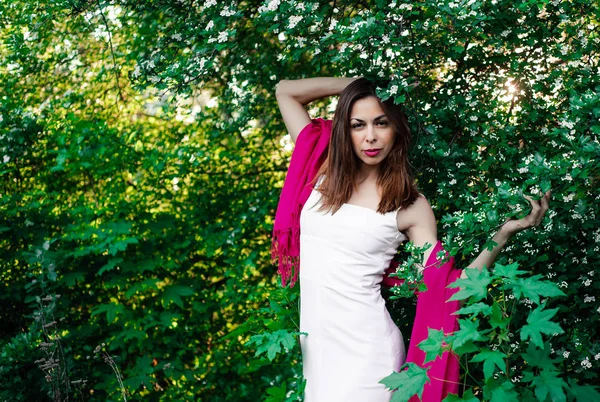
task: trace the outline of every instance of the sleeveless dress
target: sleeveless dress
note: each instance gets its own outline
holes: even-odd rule
[[[345,203],[334,215],[317,211],[321,194],[314,188],[300,214],[300,298],[301,303],[300,320],[300,330],[308,334],[300,336],[303,359],[303,373],[306,380],[305,402],[388,402],[393,394],[378,382],[400,368],[406,357],[402,335],[390,317],[380,290],[383,275],[401,242],[407,237],[397,229],[396,216],[397,211],[381,214],[369,208]]]

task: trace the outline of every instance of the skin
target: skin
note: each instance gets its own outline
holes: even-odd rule
[[[356,189],[348,201],[351,204],[376,210],[381,197],[376,181],[381,161],[389,154],[388,146],[392,143],[394,133],[377,118],[385,114],[374,97],[356,100],[351,111],[351,133],[354,150],[362,163]],[[345,87],[356,78],[317,77],[297,80],[281,80],[277,86],[276,91],[277,100],[285,124],[294,143],[300,131],[312,121],[304,105],[316,99],[340,94]],[[434,246],[437,242],[437,228],[435,216],[428,200],[422,195],[409,207],[400,209],[397,214],[398,230],[404,232],[415,245],[421,247],[428,243]],[[484,267],[490,267],[505,244],[515,233],[532,227],[539,226],[549,206],[550,190],[538,200],[525,196],[532,205],[532,211],[524,218],[517,220],[507,220],[492,238],[497,244],[492,250],[483,250],[467,268],[476,268],[480,270]],[[370,158],[363,154],[362,149],[382,148],[382,152],[375,158]],[[424,253],[424,266],[431,252],[432,247]]]

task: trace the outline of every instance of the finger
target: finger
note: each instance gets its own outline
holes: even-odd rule
[[[522,196],[527,199],[530,203],[531,204],[534,211],[537,211],[540,207],[540,206],[537,201],[534,201],[531,197],[524,195]]]
[[[543,214],[548,210],[549,206],[549,192],[548,192],[541,198],[541,202]]]

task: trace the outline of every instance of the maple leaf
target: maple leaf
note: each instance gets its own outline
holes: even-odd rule
[[[491,308],[492,307],[487,304],[482,302],[479,302],[460,309],[454,313],[452,314],[472,314],[476,315],[480,313],[481,313],[485,316],[487,316],[491,314]]]
[[[507,265],[501,265],[503,264],[496,263],[494,267],[494,274],[513,280],[516,279],[517,276],[522,275],[527,273],[527,271],[518,270],[518,263],[515,263]]]
[[[578,385],[576,380],[572,379],[569,379],[570,391],[574,395],[577,402],[600,401],[600,393],[596,390],[596,386],[587,385],[583,386]]]
[[[478,398],[474,396],[473,391],[472,389],[468,389],[467,391],[463,393],[462,398],[454,394],[448,394],[448,396],[441,402],[479,402]]]
[[[491,282],[490,274],[488,270],[479,271],[478,269],[465,269],[466,278],[462,279],[458,279],[448,286],[450,288],[455,288],[459,287],[462,288],[447,301],[458,300],[463,300],[471,297],[471,302],[475,302],[479,301],[487,296],[487,287]]]
[[[558,310],[558,308],[547,310],[543,310],[545,305],[543,303],[530,313],[527,319],[527,324],[521,329],[520,336],[523,341],[530,339],[533,344],[543,349],[543,343],[541,335],[542,333],[548,335],[559,334],[564,332],[561,327],[556,323],[549,320],[555,315]]]
[[[545,369],[540,374],[534,377],[532,383],[535,387],[535,396],[541,401],[545,401],[549,394],[551,401],[556,402],[566,402],[566,396],[563,390],[567,385],[562,379],[557,376],[557,372]]]
[[[557,361],[550,358],[550,346],[547,344],[545,344],[543,349],[537,348],[532,342],[528,346],[527,351],[523,355],[524,360],[531,366],[539,367],[543,369],[549,369],[554,367],[554,362]]]
[[[442,330],[435,330],[431,328],[428,328],[428,338],[416,345],[426,354],[424,362],[425,363],[435,360],[439,355],[441,357],[443,353],[443,346],[444,334]]]
[[[459,330],[455,332],[453,336],[448,338],[449,341],[452,340],[452,345],[453,349],[458,348],[469,341],[474,341],[483,340],[484,338],[478,329],[479,324],[479,320],[473,321],[466,319],[459,319],[458,321],[460,326]]]
[[[514,385],[509,381],[503,381],[497,386],[491,390],[491,395],[490,402],[497,402],[518,401],[520,397],[514,389]]]
[[[424,385],[430,381],[427,375],[428,368],[422,368],[411,362],[405,364],[400,368],[401,372],[394,372],[380,381],[379,382],[391,390],[397,390],[401,392],[395,392],[392,397],[391,402],[408,402],[413,395],[418,395],[421,399]]]
[[[494,303],[491,308],[490,325],[494,328],[498,328],[503,329],[507,327],[511,320],[511,317],[504,317],[502,313],[501,309],[498,303]]]
[[[506,363],[504,360],[507,356],[503,353],[499,351],[493,351],[485,347],[481,352],[474,356],[471,360],[471,362],[484,362],[483,370],[485,380],[487,380],[493,376],[495,367],[497,367],[501,370],[506,370]]]
[[[565,296],[565,294],[560,290],[556,284],[546,281],[540,281],[541,275],[535,275],[527,278],[518,278],[511,285],[516,298],[520,299],[522,293],[524,297],[528,298],[538,305],[540,302],[540,296],[548,297]]]

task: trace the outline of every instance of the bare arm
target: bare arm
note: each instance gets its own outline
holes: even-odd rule
[[[348,84],[358,78],[334,77],[317,77],[312,78],[293,80],[281,80],[276,87],[276,96],[280,111],[287,129],[291,136],[293,142],[295,143],[298,135],[303,128],[311,122],[311,118],[304,106],[313,101],[328,96],[339,95]]]
[[[492,239],[498,244],[490,251],[486,249],[482,251],[479,255],[467,268],[475,268],[482,270],[484,265],[488,270],[494,262],[497,256],[508,240],[511,236],[520,231],[535,226],[539,226],[545,214],[549,207],[549,200],[552,192],[548,191],[542,196],[540,200],[534,200],[527,196],[526,197],[532,205],[532,211],[524,218],[517,220],[510,220],[506,221]],[[461,278],[466,278],[464,269]]]
[[[432,209],[427,199],[422,194],[416,201],[407,208],[403,208],[398,212],[397,217],[398,228],[400,232],[405,230],[409,239],[415,246],[422,247],[428,242],[431,246],[424,252],[423,259],[423,263],[418,267],[418,271],[422,271],[437,241],[437,226],[435,217]]]

